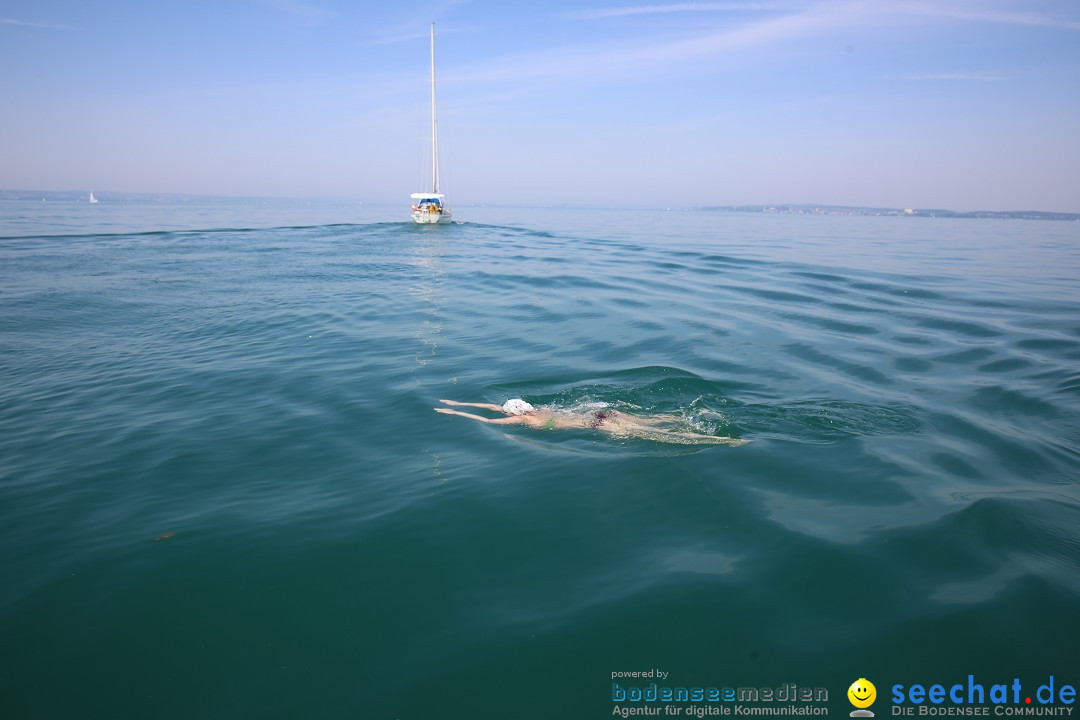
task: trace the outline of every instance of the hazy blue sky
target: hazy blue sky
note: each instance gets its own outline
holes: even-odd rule
[[[422,186],[426,124],[429,22],[436,21],[440,109],[446,186],[456,202],[678,205],[780,203],[1080,211],[1080,3],[1072,1],[948,0],[682,2],[598,0],[535,2],[348,2],[333,0],[0,1],[0,188],[346,197],[372,202],[399,201]]]

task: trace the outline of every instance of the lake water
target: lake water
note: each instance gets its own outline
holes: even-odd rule
[[[831,717],[847,716],[847,686],[864,676],[878,685],[877,715],[887,717],[893,684],[1010,683],[1080,682],[1080,223],[565,209],[457,207],[454,226],[414,227],[403,207],[267,201],[114,202],[0,202],[0,718],[608,718],[614,707],[611,673],[661,669],[672,686],[823,686]],[[491,425],[432,412],[440,399],[501,403],[514,396],[571,413],[606,405],[640,415],[674,415],[686,434],[748,440],[738,448]]]

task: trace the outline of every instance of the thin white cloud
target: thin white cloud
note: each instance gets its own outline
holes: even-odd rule
[[[9,25],[25,27],[52,29],[71,30],[75,30],[78,28],[59,24],[39,23],[19,20],[11,18],[0,18],[0,25]]]
[[[408,30],[396,34],[391,32],[376,36],[364,41],[364,45],[377,46],[417,41],[421,39],[429,39],[430,25],[423,25],[421,30]],[[462,33],[481,32],[484,28],[468,26],[457,26],[449,27],[439,25],[436,30],[437,36],[442,37]]]
[[[785,2],[708,2],[704,3],[681,3],[661,5],[631,6],[616,8],[574,11],[563,13],[564,17],[579,19],[597,19],[647,14],[763,11],[796,10],[805,7],[805,3]]]
[[[918,15],[963,21],[1036,27],[1051,27],[1076,30],[1080,28],[1080,21],[1039,12],[998,10],[973,7],[951,7],[946,4],[937,5],[920,3],[907,6],[909,12]],[[897,7],[903,13],[904,4]]]
[[[904,24],[993,23],[1020,26],[1074,29],[1080,22],[1050,14],[985,8],[965,0],[941,0],[931,3],[920,0],[880,0],[870,3],[859,0],[806,0],[802,2],[738,2],[674,3],[663,5],[638,5],[578,12],[572,17],[615,17],[629,14],[760,9],[769,13],[741,15],[737,24],[676,40],[659,40],[643,37],[553,49],[543,52],[506,57],[451,73],[458,82],[498,82],[572,77],[582,79],[593,77],[616,79],[637,72],[648,72],[671,64],[706,61],[714,63],[723,56],[742,57],[747,50],[762,47],[766,48],[832,32],[845,32],[885,28],[891,30]],[[937,79],[997,80],[994,76],[977,74],[941,73]],[[783,8],[799,8],[795,11],[775,13]]]
[[[513,56],[454,73],[454,79],[459,82],[483,82],[564,77],[601,77],[610,78],[627,77],[634,72],[644,72],[671,63],[690,62],[802,37],[826,30],[856,23],[856,18],[849,13],[838,12],[831,3],[806,11],[758,19],[721,31],[674,41],[648,43],[639,38],[616,42],[560,48],[541,53]]]
[[[883,76],[883,79],[911,81],[965,81],[982,82],[997,81],[1005,79],[1001,76],[977,73],[917,73]]]
[[[1026,10],[1000,10],[955,0],[943,0],[935,3],[881,0],[871,3],[840,0],[806,0],[782,2],[696,2],[625,6],[568,12],[562,16],[577,19],[599,19],[648,14],[677,13],[807,11],[819,10],[849,14],[866,18],[876,16],[936,18],[971,22],[1080,29],[1080,21],[1043,12],[1034,12]]]

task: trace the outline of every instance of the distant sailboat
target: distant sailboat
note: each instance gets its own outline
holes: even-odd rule
[[[94,196],[94,194],[92,190],[89,195],[89,197],[88,201],[91,203],[97,203],[98,199]]]
[[[435,24],[431,24],[431,115],[432,169],[431,192],[424,192],[412,193],[412,216],[415,223],[422,224],[434,224],[442,222],[449,222],[452,214],[450,210],[444,201],[445,195],[440,193],[438,138],[436,103],[436,91],[434,41]]]

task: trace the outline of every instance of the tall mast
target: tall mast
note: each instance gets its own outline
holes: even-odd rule
[[[432,165],[433,176],[432,181],[433,193],[439,193],[439,165],[437,121],[436,108],[436,87],[435,66],[434,39],[435,23],[431,24],[431,101]]]

